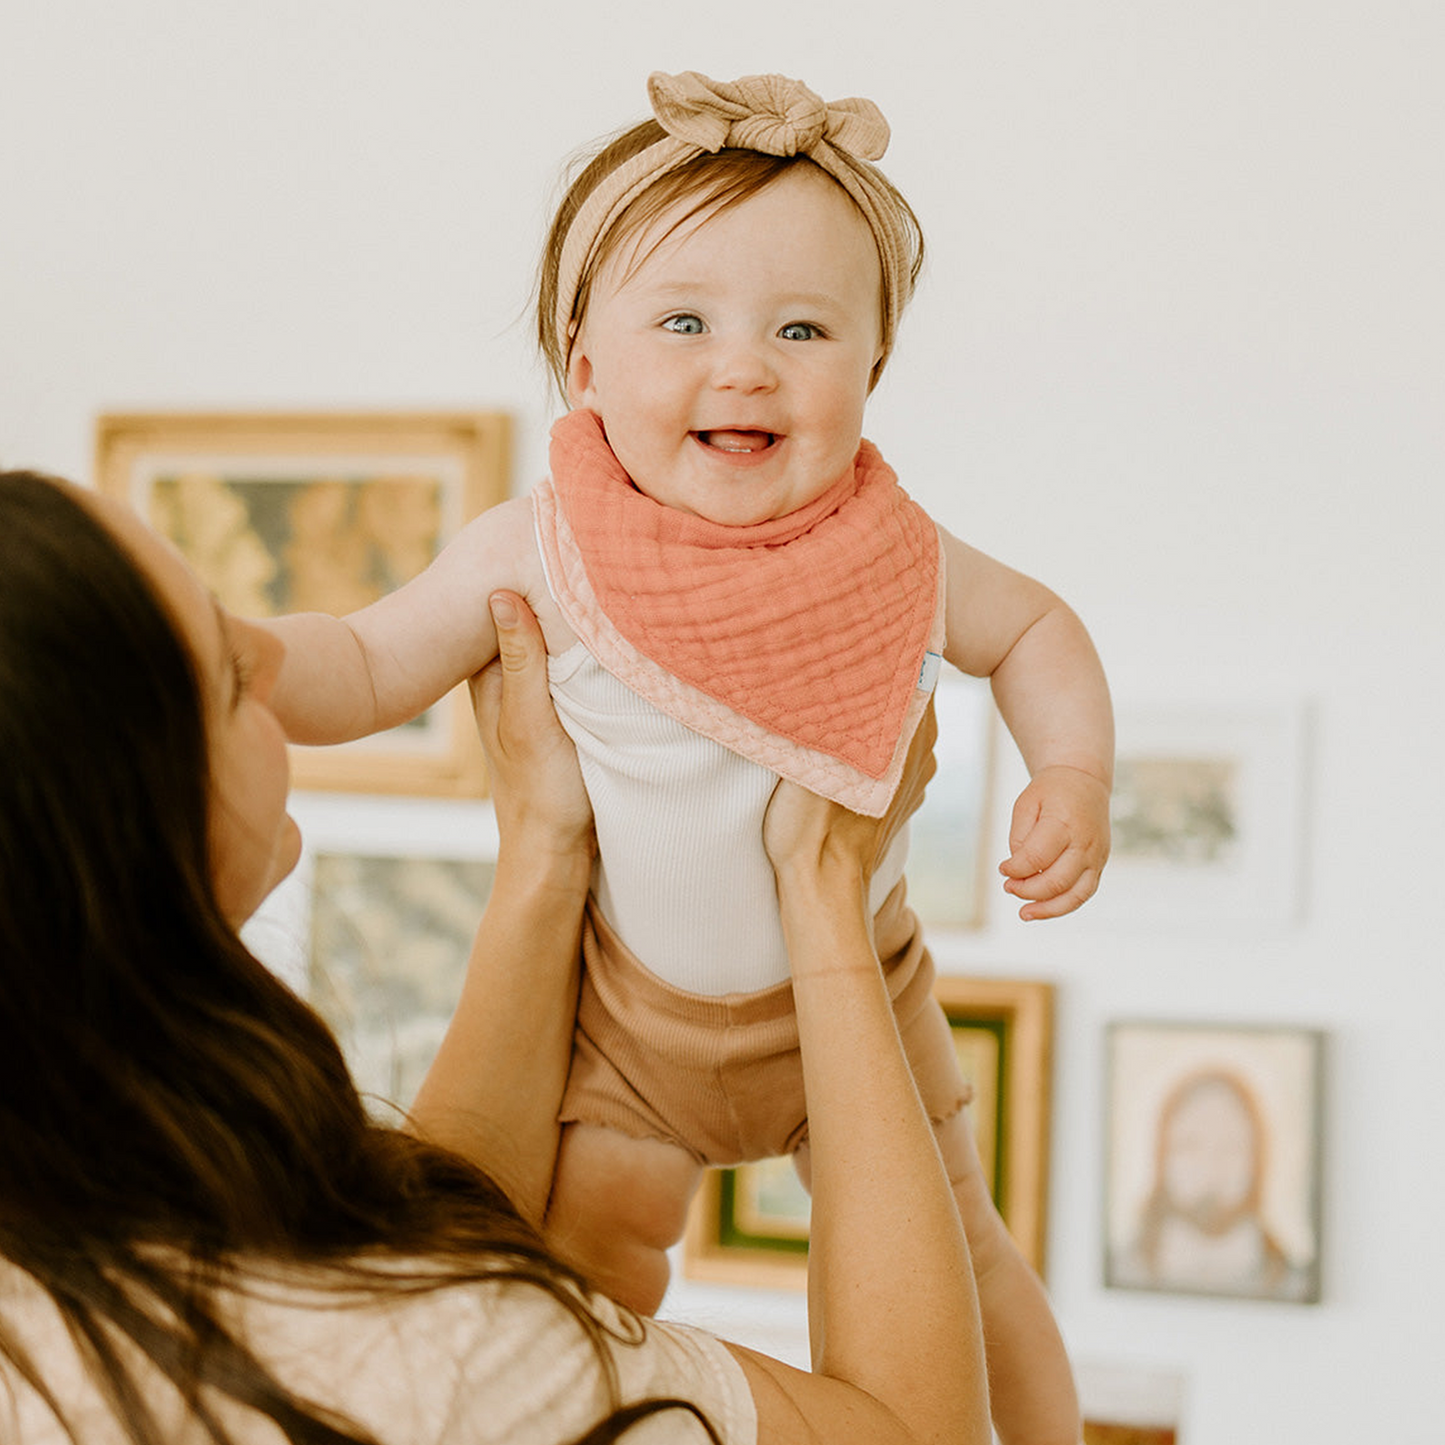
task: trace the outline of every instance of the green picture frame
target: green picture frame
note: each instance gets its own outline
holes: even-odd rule
[[[1052,1054],[1053,985],[1044,981],[946,975],[935,980],[935,993],[949,1022],[964,1072],[975,1088],[971,1114],[981,1161],[999,1211],[1023,1253],[1042,1275],[1045,1259]],[[775,1159],[708,1171],[691,1210],[683,1251],[683,1272],[691,1279],[763,1288],[801,1288],[806,1284],[808,1199],[788,1160]]]

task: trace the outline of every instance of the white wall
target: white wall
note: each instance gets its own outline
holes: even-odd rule
[[[0,460],[88,475],[92,418],[102,408],[502,405],[520,417],[519,488],[539,474],[550,407],[522,318],[538,236],[564,155],[584,140],[640,113],[649,69],[796,73],[826,95],[876,98],[895,127],[888,167],[925,220],[930,268],[869,426],[910,487],[953,531],[1057,586],[1090,621],[1121,699],[1308,700],[1315,719],[1306,917],[1283,934],[1237,937],[1194,927],[1126,935],[1080,918],[1026,930],[1003,915],[958,953],[960,967],[1052,977],[1060,983],[1050,1280],[1069,1342],[1083,1358],[1155,1362],[1187,1372],[1186,1445],[1437,1441],[1442,1093],[1433,1058],[1445,1010],[1436,904],[1445,867],[1440,749],[1442,288],[1442,11],[1425,0],[982,4],[897,0],[885,8],[738,0],[728,7],[622,0],[593,4],[251,0],[246,4],[5,0],[0,28]],[[1100,1287],[1101,1028],[1119,1014],[1298,1021],[1331,1031],[1324,1304],[1312,1308],[1121,1294]]]

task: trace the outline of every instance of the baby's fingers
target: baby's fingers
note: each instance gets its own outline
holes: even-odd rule
[[[1019,911],[1019,917],[1025,922],[1060,917],[1076,910],[1094,894],[1100,882],[1100,871],[1091,867],[1075,874],[1074,868],[1061,866],[1026,880],[1010,880],[1004,884],[1006,892],[1028,900]]]
[[[1016,815],[1011,840],[1013,852],[1000,866],[1006,892],[1026,901],[1019,916],[1026,921],[1061,916],[1079,907],[1098,888],[1099,870],[1090,865],[1086,850],[1074,845],[1071,828],[1057,818],[1035,816],[1027,809],[1021,818]]]
[[[1030,878],[1049,869],[1063,856],[1071,843],[1071,830],[1058,818],[1036,817],[1022,827],[1017,816],[1010,838],[1011,855],[999,865],[999,871],[1007,878],[1017,880]]]

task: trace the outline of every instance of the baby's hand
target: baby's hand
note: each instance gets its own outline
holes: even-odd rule
[[[1027,901],[1018,914],[1025,921],[1062,916],[1077,909],[1095,892],[1110,849],[1109,789],[1099,777],[1068,765],[1040,768],[1013,807],[1010,834],[1011,856],[1000,865],[1005,891]]]

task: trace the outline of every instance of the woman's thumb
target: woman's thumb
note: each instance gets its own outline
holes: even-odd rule
[[[510,673],[522,672],[532,664],[535,640],[530,629],[524,626],[518,598],[507,592],[496,592],[489,597],[489,607],[497,634],[498,650],[504,670]]]

